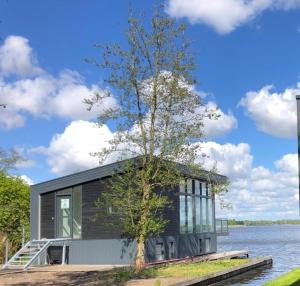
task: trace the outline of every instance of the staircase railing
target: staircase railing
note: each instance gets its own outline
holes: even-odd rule
[[[22,252],[22,250],[30,245],[31,241],[29,241],[15,253],[2,267],[1,269],[5,269],[9,264],[11,262]]]
[[[50,239],[49,241],[47,241],[41,249],[24,265],[24,270],[26,270],[32,265],[35,260],[36,259],[48,248],[51,243]]]
[[[70,240],[69,238],[59,238],[57,239],[49,239],[33,240],[29,241],[20,249],[3,265],[1,269],[5,269],[12,266],[13,267],[18,267],[22,268],[26,270],[31,266],[32,266],[35,261],[47,250],[50,245],[62,245],[63,247],[63,259],[62,263],[64,264],[65,254],[65,248],[66,246],[65,241]],[[24,250],[29,249],[34,247],[38,248],[38,251],[31,257],[29,259],[25,264],[21,264],[22,260],[22,254],[24,254]],[[17,260],[20,264],[15,264]]]

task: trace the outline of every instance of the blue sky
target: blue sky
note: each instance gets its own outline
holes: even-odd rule
[[[205,100],[214,106],[218,105],[221,116],[219,123],[207,122],[207,137],[203,147],[213,161],[217,161],[219,171],[229,176],[232,184],[228,199],[233,205],[233,210],[219,211],[221,215],[239,218],[255,219],[264,218],[294,218],[298,216],[297,185],[297,168],[296,115],[295,94],[300,93],[300,0],[254,0],[250,1],[234,0],[220,0],[218,4],[202,0],[169,0],[164,2],[165,14],[187,23],[189,37],[195,41],[193,46],[197,67],[195,75],[198,81],[197,90],[207,93]],[[104,145],[105,139],[109,138],[114,130],[110,125],[99,131],[91,126],[96,114],[87,114],[79,101],[94,91],[104,89],[105,72],[85,62],[85,58],[100,58],[99,50],[95,49],[94,44],[118,42],[123,44],[130,4],[137,11],[146,11],[145,23],[149,17],[154,1],[24,1],[0,0],[0,99],[9,105],[7,109],[0,110],[0,143],[2,147],[19,149],[28,161],[19,166],[17,173],[26,176],[35,183],[94,166],[98,163],[87,153]]]

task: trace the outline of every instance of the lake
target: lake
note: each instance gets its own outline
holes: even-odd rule
[[[233,285],[262,285],[264,282],[274,278],[296,267],[300,267],[300,225],[269,225],[265,226],[257,226],[237,227],[229,229],[230,236],[218,237],[218,251],[239,250],[248,249],[250,253],[250,257],[265,256],[271,255],[273,258],[273,267],[271,268],[256,270],[229,280],[215,284],[213,284],[218,286]]]

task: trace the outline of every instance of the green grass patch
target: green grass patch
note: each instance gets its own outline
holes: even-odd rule
[[[175,277],[183,277],[192,278],[204,276],[213,273],[221,271],[247,263],[251,261],[250,259],[226,259],[222,260],[203,262],[193,262],[176,264],[172,264],[164,266],[160,266],[147,269],[144,270],[140,273],[135,273],[134,269],[125,271],[118,271],[116,274],[116,282],[120,283],[125,282],[131,279],[146,278],[152,278]],[[157,280],[157,284],[160,284],[159,280]]]
[[[300,286],[300,268],[297,268],[285,274],[274,280],[268,282],[263,285],[266,286]]]

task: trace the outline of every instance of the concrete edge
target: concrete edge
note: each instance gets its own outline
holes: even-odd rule
[[[174,284],[171,285],[173,286],[205,286],[213,284],[230,278],[244,273],[254,269],[257,268],[268,265],[272,265],[273,261],[271,256],[267,256],[259,258],[258,258],[248,263],[238,266],[222,271],[215,273],[199,278],[197,278],[190,280]]]

